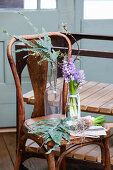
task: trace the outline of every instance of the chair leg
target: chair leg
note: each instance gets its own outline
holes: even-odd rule
[[[17,151],[16,159],[14,167],[14,170],[20,170],[21,166],[22,158],[23,153],[25,150],[25,144],[27,139],[26,136],[22,136],[24,137],[21,137],[21,141],[18,140]]]
[[[98,146],[100,146],[101,152],[101,163],[103,166],[104,168],[105,166],[105,148],[103,142]]]
[[[19,146],[18,145],[17,152],[16,159],[14,167],[14,170],[20,170],[21,163],[22,157],[22,149],[21,151]]]
[[[48,166],[48,170],[55,170],[55,160],[54,153],[52,152],[49,154],[48,154],[46,158],[47,158]],[[47,146],[48,150],[52,148],[48,146]]]
[[[55,154],[51,153],[47,156],[48,168],[48,170],[55,170],[55,160],[54,155]]]
[[[105,138],[103,142],[105,149],[105,165],[104,170],[111,170],[110,157],[109,144],[109,138]]]
[[[64,157],[61,163],[61,168],[62,170],[66,170],[66,158]],[[62,146],[60,148],[60,154],[61,154],[66,151],[66,145]]]

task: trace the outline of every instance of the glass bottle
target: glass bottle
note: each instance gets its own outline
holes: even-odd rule
[[[60,120],[62,115],[62,91],[56,86],[57,80],[56,72],[56,68],[54,64],[51,64],[50,79],[50,86],[47,88],[46,89],[44,95],[44,101],[45,113],[46,119]]]
[[[79,93],[76,93],[73,95],[69,93],[68,92],[67,102],[65,108],[65,116],[68,117],[77,118],[75,119],[80,118],[81,111],[80,110],[80,100]]]

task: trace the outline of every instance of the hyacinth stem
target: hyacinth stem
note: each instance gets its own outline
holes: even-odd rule
[[[76,98],[74,97],[70,97],[70,116],[73,117],[77,117],[78,115],[77,107],[76,102]],[[76,93],[77,88],[74,83],[76,83],[74,81],[70,81],[69,86],[69,91],[71,95],[75,95]]]
[[[72,113],[74,114],[70,116],[74,117],[77,116],[77,110],[76,101],[75,97],[71,97],[70,101],[71,99],[71,106],[72,110],[71,108],[71,113]]]

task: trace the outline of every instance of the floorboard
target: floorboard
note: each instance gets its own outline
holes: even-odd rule
[[[0,133],[0,170],[14,170],[13,163],[10,156],[8,151],[7,148],[6,144],[5,143],[2,135]]]
[[[4,135],[3,133],[3,138],[6,144],[7,148],[8,151],[13,163],[14,164],[16,156],[16,133],[9,133],[7,134],[6,132]]]

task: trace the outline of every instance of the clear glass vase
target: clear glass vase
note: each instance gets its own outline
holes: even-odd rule
[[[56,77],[56,69],[55,65],[52,65],[51,68],[50,81],[50,85],[45,91],[44,95],[44,99],[45,115],[46,119],[60,120],[62,115],[62,91],[56,86],[56,82],[57,78]]]
[[[65,116],[68,117],[77,118],[75,119],[80,118],[81,113],[80,108],[80,100],[79,93],[76,93],[73,95],[69,93],[68,96],[68,97],[65,109]]]

